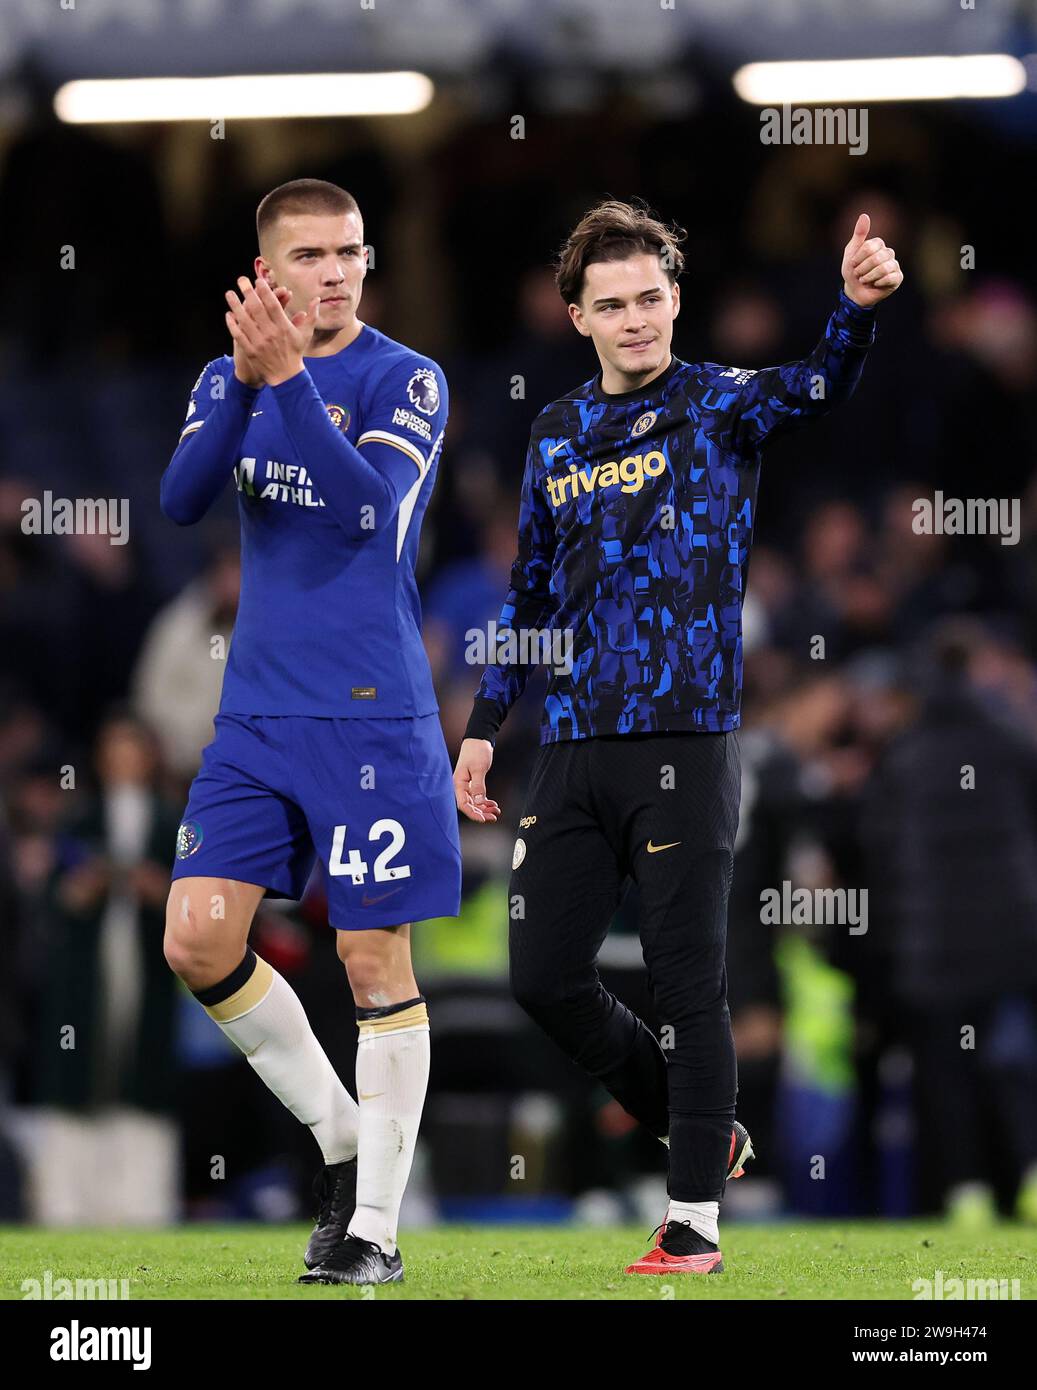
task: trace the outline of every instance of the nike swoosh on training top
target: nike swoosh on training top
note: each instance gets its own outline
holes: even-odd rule
[[[647,845],[647,853],[652,853],[672,847],[681,843],[682,842],[671,842],[668,844],[658,846],[654,846],[650,839]]]
[[[558,452],[568,444],[568,439],[553,447],[549,447],[547,455],[552,456]]]
[[[374,1099],[384,1095],[386,1093],[376,1093],[366,1094],[360,1091],[358,1094],[361,1101]]]
[[[255,417],[263,414],[265,412],[261,411],[255,411],[257,412],[252,412],[252,418],[256,418]]]

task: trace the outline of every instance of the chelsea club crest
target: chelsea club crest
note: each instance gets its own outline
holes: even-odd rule
[[[203,839],[203,831],[201,825],[196,821],[188,821],[181,824],[178,829],[176,844],[176,857],[182,860],[190,856],[201,846]]]

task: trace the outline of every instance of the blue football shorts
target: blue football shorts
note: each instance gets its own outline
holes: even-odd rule
[[[172,877],[218,877],[264,886],[272,896],[300,899],[318,857],[324,869],[330,925],[341,931],[390,926],[459,913],[461,888],[461,857],[450,761],[437,713],[411,718],[333,718],[290,716],[246,716],[221,712],[215,719],[215,739],[205,748],[178,833]]]

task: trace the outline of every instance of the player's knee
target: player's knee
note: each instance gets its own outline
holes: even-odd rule
[[[535,1018],[550,1004],[557,1002],[557,987],[549,980],[543,976],[531,971],[520,972],[513,969],[511,973],[510,982],[511,993],[516,1002],[528,1015]]]
[[[167,964],[174,974],[182,978],[187,979],[197,967],[197,957],[184,943],[167,929],[163,944],[164,954]]]
[[[179,976],[186,978],[195,974],[200,967],[205,965],[207,953],[207,940],[206,923],[193,902],[190,893],[173,882],[167,902],[163,947],[165,959],[173,972]]]
[[[404,982],[402,976],[408,973],[403,963],[388,951],[379,949],[380,943],[371,939],[368,933],[352,933],[339,931],[336,950],[346,970],[348,981],[356,1003],[361,1007],[371,1007],[395,997],[399,992],[398,986]]]
[[[601,1008],[601,983],[596,970],[590,966],[578,973],[569,972],[564,982],[559,981],[557,971],[545,967],[536,960],[518,962],[512,961],[509,976],[512,997],[525,1012],[542,1026],[549,1027],[548,1020],[565,1020],[586,1017],[595,1019]]]
[[[343,956],[340,949],[340,957],[343,961],[352,992],[357,999],[379,993],[391,983],[392,973],[386,960],[374,953],[357,951],[353,951]]]

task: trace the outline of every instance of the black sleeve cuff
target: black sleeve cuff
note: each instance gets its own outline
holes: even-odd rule
[[[476,698],[463,737],[488,740],[492,745],[503,722],[503,714],[497,701],[484,698]]]
[[[866,306],[859,305],[846,294],[845,290],[840,285],[839,298],[853,314],[862,315],[870,317],[876,314],[878,305]]]
[[[856,304],[840,287],[839,298],[839,309],[852,343],[856,346],[870,347],[875,341],[877,305],[866,307]]]

